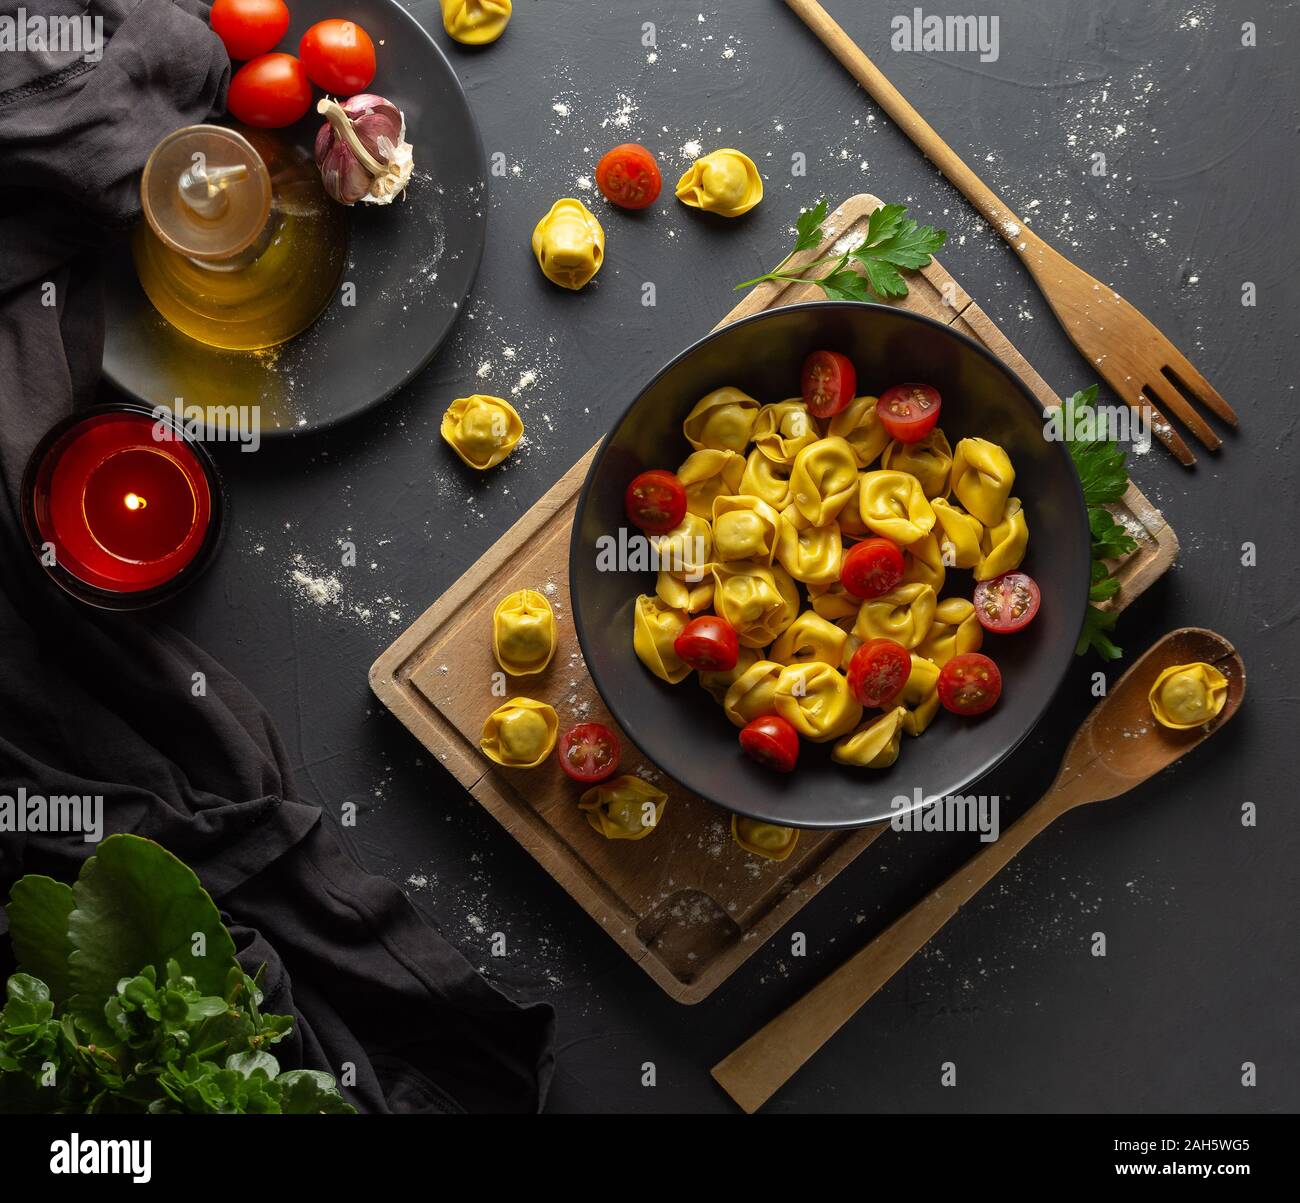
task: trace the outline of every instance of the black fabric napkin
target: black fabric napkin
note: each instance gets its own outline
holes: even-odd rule
[[[22,472],[35,443],[58,419],[93,402],[101,363],[104,315],[96,251],[139,217],[138,174],[157,140],[179,126],[204,120],[223,107],[231,65],[198,0],[0,0],[0,14],[102,16],[102,55],[35,50],[0,56],[0,793],[103,795],[106,833],[133,832],[156,840],[192,866],[227,916],[247,971],[266,963],[266,1009],[295,1014],[294,1047],[279,1046],[284,1058],[339,1075],[355,1066],[356,1083],[344,1093],[364,1111],[531,1111],[541,1107],[553,1067],[553,1012],[545,1005],[518,1006],[496,991],[420,918],[395,884],[365,873],[346,855],[316,808],[298,800],[282,746],[266,713],[236,680],[188,640],[149,617],[101,614],[64,597],[38,567],[22,536],[18,506]],[[0,902],[24,871],[70,880],[94,847],[77,834],[0,834]],[[194,672],[207,675],[207,696],[190,695]],[[0,976],[13,969],[11,950],[3,940]]]

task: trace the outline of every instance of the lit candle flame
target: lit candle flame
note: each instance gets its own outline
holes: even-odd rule
[[[124,498],[124,503],[127,509],[133,511],[137,511],[146,508],[147,500],[135,493],[128,493]]]

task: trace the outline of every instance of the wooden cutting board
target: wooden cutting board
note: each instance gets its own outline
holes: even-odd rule
[[[572,622],[567,575],[570,532],[579,491],[596,448],[592,449],[378,659],[369,673],[373,691],[449,771],[664,990],[681,1003],[699,1002],[716,988],[886,829],[884,824],[851,831],[804,832],[790,858],[777,864],[747,854],[730,839],[730,814],[684,789],[641,755],[607,712],[585,668]],[[509,680],[507,696],[523,694],[554,705],[563,728],[581,721],[600,721],[619,731],[624,746],[623,772],[643,775],[670,795],[663,822],[643,841],[607,841],[593,830],[575,804],[582,788],[565,777],[554,757],[532,771],[504,769],[485,758],[477,746],[484,717],[504,699],[492,694],[491,614],[501,596],[525,586],[545,593],[557,615],[559,650],[545,674]],[[984,344],[1020,375],[1045,406],[1060,400],[977,305],[936,261],[909,277],[910,294],[896,304],[943,321]],[[1113,605],[1122,609],[1171,565],[1178,541],[1155,507],[1133,485],[1116,511],[1140,544],[1117,571],[1122,586]],[[751,291],[718,325],[764,310],[823,296],[809,285],[767,284]],[[882,202],[862,194],[843,203],[825,222],[829,243],[865,228],[868,214]],[[824,252],[820,248],[796,258],[795,264],[810,262]]]

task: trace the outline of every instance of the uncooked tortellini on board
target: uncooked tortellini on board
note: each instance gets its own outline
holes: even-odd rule
[[[763,198],[763,182],[756,166],[750,158],[738,150],[724,148],[698,158],[678,182],[675,194],[684,204],[728,217],[740,216],[754,208]]]
[[[508,595],[499,602],[493,614],[493,652],[499,666],[509,674],[517,676],[532,675],[542,672],[550,663],[556,650],[557,640],[554,612],[545,596],[535,590],[523,589]]]
[[[782,861],[788,858],[798,843],[799,829],[771,824],[734,814],[731,820],[731,831],[733,839],[740,847],[754,855],[773,861]]]
[[[558,717],[551,705],[525,697],[516,697],[506,702],[491,713],[485,721],[480,740],[480,748],[494,762],[507,767],[532,768],[541,764],[554,748],[558,732]]]
[[[501,36],[512,14],[512,0],[441,0],[444,29],[453,39],[464,44],[480,45],[492,42]]]
[[[508,456],[518,443],[524,432],[522,419],[510,403],[502,398],[484,395],[473,395],[469,397],[456,399],[444,414],[440,430],[441,435],[464,463],[477,470],[486,470],[498,464]]]
[[[613,840],[640,840],[652,833],[662,818],[668,796],[638,776],[624,775],[602,783],[582,793],[578,806],[585,813],[591,827],[606,838]]]
[[[581,201],[574,198],[562,198],[556,202],[534,229],[531,241],[533,252],[544,275],[555,284],[571,290],[580,290],[596,275],[603,263],[605,236],[600,223]]]

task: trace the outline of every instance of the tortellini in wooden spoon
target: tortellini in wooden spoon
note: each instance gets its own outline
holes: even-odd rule
[[[556,202],[534,229],[531,241],[533,252],[544,275],[555,284],[573,291],[581,289],[596,275],[603,263],[605,244],[604,231],[596,217],[576,198],[562,198]]]
[[[1207,723],[1221,712],[1226,702],[1228,689],[1228,679],[1214,666],[1202,661],[1190,664],[1170,666],[1161,672],[1154,682],[1149,694],[1149,701],[1153,715],[1163,726],[1177,730],[1191,729]]]
[[[675,194],[686,205],[729,217],[738,217],[752,210],[763,198],[763,181],[754,162],[739,150],[724,148],[698,158],[679,180]]]
[[[464,44],[479,45],[490,43],[498,39],[504,31],[512,14],[512,0],[440,0],[445,32],[455,40]]]
[[[465,464],[477,470],[486,470],[502,462],[515,448],[525,431],[522,419],[510,403],[502,398],[485,395],[473,395],[469,397],[456,399],[444,414],[440,430],[441,436]]]

